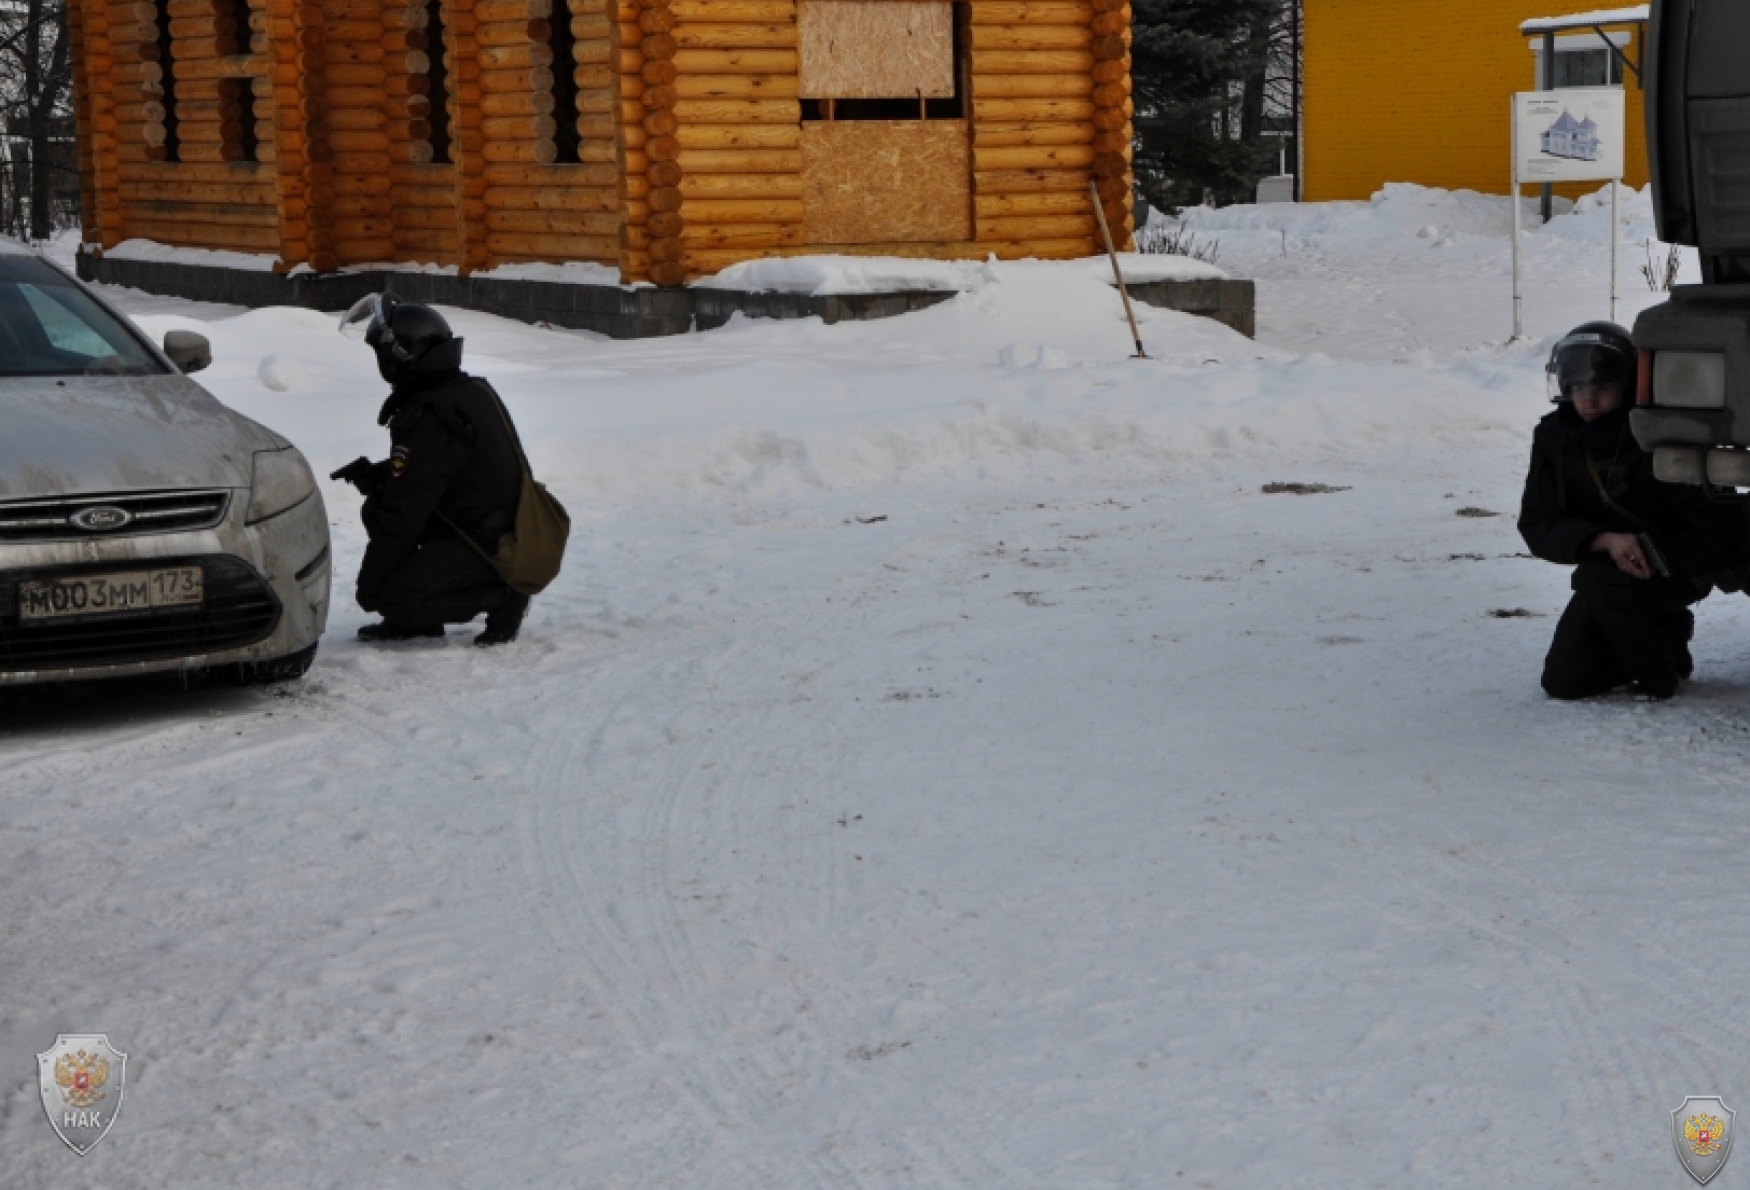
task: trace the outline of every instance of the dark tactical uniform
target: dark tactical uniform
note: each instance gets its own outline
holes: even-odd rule
[[[1586,424],[1568,403],[1544,417],[1536,429],[1518,526],[1531,552],[1541,559],[1575,567],[1571,583],[1574,594],[1557,627],[1545,663],[1542,685],[1551,696],[1563,699],[1584,698],[1632,681],[1654,681],[1673,672],[1686,678],[1693,667],[1688,648],[1695,620],[1689,607],[1707,595],[1716,578],[1744,564],[1750,553],[1744,518],[1737,509],[1710,502],[1698,487],[1661,482],[1653,476],[1651,458],[1632,437],[1626,407]],[[1635,578],[1621,571],[1608,554],[1590,550],[1594,539],[1603,531],[1649,535],[1667,563],[1670,577]],[[1610,500],[1603,498],[1587,464],[1589,457]]]
[[[382,407],[378,422],[390,428],[391,458],[372,468],[372,488],[361,512],[369,538],[357,584],[358,605],[399,626],[426,627],[465,622],[501,607],[512,594],[489,563],[457,533],[489,550],[513,527],[523,474],[519,454],[488,384],[457,369],[417,376],[398,386]]]

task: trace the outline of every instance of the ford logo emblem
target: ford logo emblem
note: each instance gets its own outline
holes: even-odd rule
[[[85,531],[96,533],[116,531],[130,524],[134,518],[132,514],[124,509],[112,506],[91,506],[82,509],[68,518],[70,524]]]

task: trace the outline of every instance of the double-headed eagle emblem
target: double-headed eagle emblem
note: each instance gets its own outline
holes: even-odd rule
[[[1671,1113],[1672,1134],[1679,1160],[1698,1184],[1705,1186],[1723,1167],[1730,1154],[1733,1141],[1735,1113],[1719,1096],[1690,1096]]]
[[[82,1048],[74,1053],[63,1053],[57,1058],[54,1069],[55,1080],[67,1104],[79,1109],[88,1109],[106,1097],[102,1088],[109,1078],[109,1061],[99,1053],[89,1053]]]

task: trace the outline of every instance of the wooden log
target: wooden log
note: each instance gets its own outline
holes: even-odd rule
[[[374,108],[334,108],[325,114],[326,127],[331,131],[376,131],[381,129],[386,122],[382,112]]]
[[[486,161],[498,163],[531,163],[550,164],[556,160],[557,154],[555,143],[550,139],[537,141],[508,143],[491,141],[484,142],[483,151]]]
[[[196,61],[179,61],[175,63],[175,76],[179,86],[185,81],[216,79],[246,79],[266,71],[267,63],[259,56],[243,54]]]
[[[450,205],[443,207],[397,208],[393,220],[398,231],[405,229],[438,230],[453,230],[456,222],[456,209],[453,200]]]
[[[514,91],[508,95],[500,95],[494,92],[479,96],[479,109],[484,116],[551,116],[553,112],[553,93],[549,91]]]
[[[383,149],[366,152],[333,151],[331,161],[336,173],[368,173],[381,169],[386,156],[410,147],[406,145],[392,145]]]
[[[476,58],[484,74],[496,71],[530,68],[548,69],[553,65],[553,51],[547,44],[525,42],[521,44],[499,45],[478,49]]]
[[[1034,27],[1049,25],[1087,25],[1095,14],[1093,5],[1082,0],[1075,2],[1055,2],[1047,0],[981,0],[972,5],[969,17],[971,25],[1027,26]]]
[[[1087,73],[1057,75],[996,75],[978,74],[971,77],[971,95],[975,101],[1001,98],[1084,99],[1089,97],[1094,86]]]
[[[651,237],[646,244],[653,263],[677,262],[681,259],[685,249],[679,237]]]
[[[1036,146],[989,148],[974,144],[973,151],[973,167],[975,172],[998,171],[1055,170],[1081,170],[1090,168],[1096,155],[1090,145]]]
[[[396,208],[401,211],[424,208],[452,209],[456,200],[454,187],[424,186],[398,186],[392,191]]]
[[[976,195],[974,199],[975,217],[980,220],[991,220],[1005,218],[1030,218],[1044,216],[1086,216],[1090,209],[1090,200],[1085,192],[1064,191],[1052,193],[989,195]]]
[[[646,88],[640,100],[642,107],[651,110],[660,110],[672,108],[678,99],[674,86],[654,85]]]
[[[386,79],[382,88],[382,94],[391,97],[426,95],[430,92],[431,82],[427,74],[413,74],[392,76]]]
[[[617,236],[594,237],[498,232],[485,235],[485,249],[496,256],[516,256],[547,260],[611,260],[617,258],[619,247]]]
[[[552,139],[558,125],[551,115],[487,116],[482,121],[482,131],[489,140],[498,139]]]
[[[192,162],[233,162],[243,160],[243,147],[237,143],[207,143],[183,141],[179,147],[180,160]]]
[[[717,124],[700,126],[683,126],[674,138],[681,149],[799,149],[801,144],[801,128],[799,124],[780,125],[764,124]]]
[[[784,174],[800,175],[803,167],[801,150],[737,149],[683,149],[675,162],[685,175]]]
[[[689,221],[679,237],[681,244],[687,247],[708,248],[797,246],[806,242],[799,214],[794,223],[760,223],[701,225]]]
[[[643,117],[642,126],[647,134],[657,136],[672,136],[678,129],[680,122],[674,111],[651,111]]]
[[[1097,153],[1108,152],[1123,152],[1131,146],[1133,138],[1133,130],[1128,127],[1118,129],[1102,130],[1095,133],[1092,144]]]
[[[382,129],[392,142],[399,141],[429,141],[433,130],[429,120],[397,120],[387,121]]]
[[[686,175],[679,181],[678,190],[687,200],[759,199],[800,199],[803,194],[803,180],[800,174],[728,174],[724,175]]]
[[[1074,50],[1091,49],[1096,39],[1092,31],[1084,25],[994,25],[972,24],[970,28],[970,46],[975,56],[981,51],[999,51]]]
[[[272,204],[209,204],[173,201],[139,201],[128,204],[128,216],[149,219],[186,220],[195,234],[207,227],[278,227],[278,213]]]
[[[549,20],[554,12],[552,0],[476,0],[472,14],[479,24],[536,20]]]
[[[755,224],[801,224],[804,217],[803,201],[799,198],[715,199],[698,199],[688,198],[683,209],[689,226],[700,227],[725,227]]]
[[[117,122],[125,124],[161,123],[166,115],[165,106],[156,100],[136,103],[116,105],[113,109],[113,116],[108,119],[109,126],[105,131],[112,131]]]
[[[1130,61],[1128,56],[1121,59],[1096,62],[1089,72],[1089,76],[1096,85],[1127,79],[1130,75]]]
[[[595,189],[615,186],[619,178],[619,171],[613,165],[550,165],[507,163],[489,163],[482,173],[487,186],[535,188],[570,186]]]
[[[552,35],[552,24],[546,19],[519,19],[506,21],[482,22],[475,32],[476,42],[482,47],[504,47],[525,45],[533,43],[546,44]]]
[[[676,20],[666,6],[655,5],[642,8],[635,23],[641,32],[648,33],[670,32],[674,28]]]
[[[169,244],[253,252],[276,252],[280,241],[277,225],[265,227],[247,226],[206,226],[195,228],[184,222],[141,219],[127,215],[124,225],[130,237],[148,239]]]
[[[571,211],[598,213],[619,211],[620,198],[617,190],[604,188],[562,187],[489,187],[485,196],[489,210]]]
[[[796,12],[795,0],[671,0],[668,9],[677,20],[684,22],[721,23],[789,24],[794,23]]]
[[[1017,74],[1086,75],[1092,70],[1095,60],[1093,54],[1086,50],[1041,50],[1024,51],[992,50],[974,51],[970,56],[970,66],[974,75],[1013,75]]]
[[[680,71],[673,60],[645,62],[640,69],[639,74],[641,81],[647,85],[673,85],[677,80]]]
[[[1129,122],[1130,117],[1125,107],[1116,108],[1100,108],[1095,111],[1092,121],[1096,128],[1102,130],[1110,130],[1123,127]]]
[[[1002,123],[974,126],[974,145],[983,148],[1034,146],[1054,146],[1088,144],[1097,141],[1098,134],[1091,122],[1069,122],[1065,123]]]
[[[776,125],[797,126],[801,118],[799,101],[791,99],[751,99],[747,100],[711,99],[681,99],[677,98],[672,111],[683,126],[723,125]],[[646,124],[648,131],[657,131]]]
[[[382,87],[388,77],[384,68],[380,63],[326,63],[324,71],[325,80],[330,86],[349,87]]]
[[[795,99],[799,94],[799,76],[745,75],[686,75],[674,78],[673,85],[677,99]]]
[[[327,65],[346,64],[383,64],[387,55],[378,38],[366,43],[329,41],[322,48],[323,61]]]
[[[551,91],[553,83],[552,71],[544,67],[528,67],[524,68],[482,71],[480,78],[482,93],[503,93]]]
[[[150,180],[122,180],[117,188],[124,201],[139,202],[187,202],[246,206],[271,205],[278,199],[273,186],[247,183],[226,183],[222,182],[194,183],[193,182]]]
[[[1093,37],[1089,49],[1095,61],[1108,61],[1122,59],[1128,55],[1128,47],[1124,38],[1120,36]]]
[[[223,122],[188,122],[179,125],[179,142],[185,145],[207,145],[241,141],[241,123],[237,121]]]
[[[1131,15],[1128,9],[1098,14],[1089,22],[1090,31],[1097,36],[1122,35],[1130,26]]]
[[[1127,175],[1112,175],[1095,179],[1095,187],[1103,203],[1121,202],[1130,192],[1130,180]]]
[[[1130,88],[1124,81],[1095,86],[1090,98],[1098,107],[1121,107],[1129,96]]]
[[[660,261],[652,257],[648,270],[650,280],[660,286],[670,287],[684,284],[690,274],[682,261]]]
[[[430,38],[426,31],[411,29],[385,29],[380,33],[379,44],[392,54],[414,51],[427,53],[428,63],[430,58]]]
[[[989,195],[1071,191],[1086,194],[1089,176],[1086,170],[1050,170],[997,170],[975,171],[973,179],[975,193]]]
[[[678,211],[684,202],[684,196],[677,186],[659,186],[651,189],[646,203],[652,212],[662,213]]]
[[[673,60],[680,75],[770,75],[795,76],[799,69],[799,54],[792,49],[745,49],[729,50],[685,49],[674,52]]]
[[[386,151],[391,143],[389,137],[381,131],[359,131],[336,129],[331,129],[328,134],[328,143],[335,153],[362,154],[374,153]]]
[[[666,238],[679,237],[686,224],[685,219],[677,212],[663,212],[651,213],[646,210],[642,220],[628,212],[628,223],[642,222],[653,237]]]
[[[608,162],[618,162],[627,174],[640,174],[646,172],[650,163],[648,154],[640,150],[634,150],[628,147],[616,155],[611,146],[605,150],[607,155],[601,159]],[[595,146],[586,146],[586,152],[595,151]]]
[[[335,196],[381,196],[391,194],[392,182],[388,174],[381,172],[373,172],[365,175],[344,175],[335,178],[330,188]],[[330,199],[322,199],[324,205]]]
[[[485,226],[489,232],[505,232],[538,235],[558,235],[584,237],[617,237],[622,220],[617,211],[612,213],[553,210],[489,210],[485,216]]]
[[[705,23],[678,25],[674,31],[673,40],[679,49],[766,49],[793,48],[799,45],[798,28],[793,21],[787,24]]]
[[[973,106],[974,127],[983,122],[1048,122],[1055,123],[1089,121],[1098,109],[1091,100],[1045,99],[1002,99],[982,100],[974,99]]]
[[[449,261],[456,249],[456,235],[452,229],[435,230],[415,230],[398,228],[395,234],[395,243],[403,252],[426,255],[434,262]]]

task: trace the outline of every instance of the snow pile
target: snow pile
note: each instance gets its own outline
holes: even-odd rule
[[[739,263],[694,283],[695,287],[750,292],[776,292],[815,296],[869,294],[914,291],[973,291],[995,278],[994,266],[1006,269],[1021,263],[1054,270],[1061,274],[1092,272],[1111,282],[1110,257],[1102,255],[1066,262],[995,262],[945,261],[891,257],[820,255],[762,259]],[[1228,274],[1214,265],[1178,256],[1131,253],[1119,253],[1120,268],[1127,283],[1221,279]]]
[[[1512,227],[1512,209],[1509,198],[1466,190],[1450,191],[1406,183],[1387,184],[1367,202],[1244,204],[1221,208],[1189,207],[1182,212],[1182,223],[1199,232],[1236,231],[1286,232],[1291,238],[1306,239],[1316,235],[1339,236],[1360,241],[1375,240],[1383,236],[1414,235],[1431,226],[1454,234],[1508,237]],[[1539,220],[1537,199],[1521,198],[1526,227],[1535,226]],[[1556,212],[1565,212],[1571,203],[1557,198]]]
[[[183,264],[248,271],[272,271],[279,260],[277,254],[265,254],[176,246],[145,239],[128,239],[105,251],[105,257],[121,260]]]

